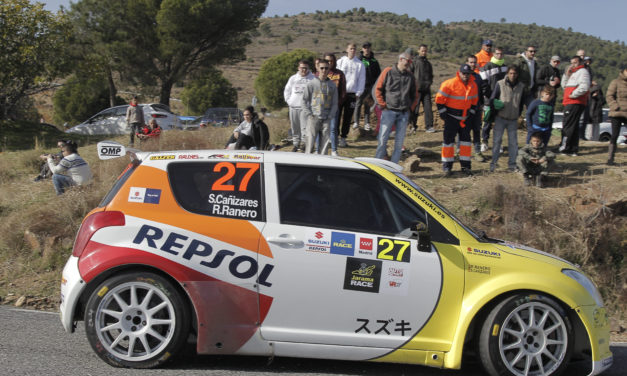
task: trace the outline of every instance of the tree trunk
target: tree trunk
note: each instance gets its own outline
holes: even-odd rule
[[[107,66],[106,71],[106,73],[108,81],[109,89],[109,95],[110,107],[114,107],[116,105],[116,101],[117,89],[114,82],[112,75],[112,71]]]
[[[161,85],[160,94],[160,103],[169,106],[170,97],[171,91],[173,84],[173,82],[169,80],[163,80]]]

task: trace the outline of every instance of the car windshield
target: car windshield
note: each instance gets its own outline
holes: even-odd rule
[[[409,185],[434,204],[440,210],[444,213],[450,217],[456,222],[461,225],[464,229],[477,239],[484,239],[484,237],[477,234],[478,232],[468,227],[449,211],[445,207],[440,204],[431,196],[425,191],[417,185],[410,179],[406,176],[400,173],[394,172],[397,177],[403,180],[403,182]]]

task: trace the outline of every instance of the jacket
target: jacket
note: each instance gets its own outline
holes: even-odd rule
[[[337,89],[333,81],[328,79],[323,81],[318,78],[316,78],[307,84],[302,97],[302,110],[305,116],[314,116],[320,119],[329,119],[335,116],[338,110]]]
[[[507,65],[498,65],[492,62],[488,62],[484,67],[480,69],[480,75],[482,79],[487,82],[490,89],[490,94],[494,89],[497,82],[505,77],[508,69]]]
[[[490,102],[492,109],[494,106],[494,100],[498,99],[502,101],[505,106],[497,112],[497,116],[509,120],[515,120],[520,116],[523,105],[523,99],[526,92],[524,84],[519,79],[514,86],[507,77],[498,82],[490,98]]]
[[[550,85],[550,80],[554,77],[560,78],[561,76],[558,68],[555,68],[549,64],[539,69],[536,73],[536,78],[535,82],[536,82],[537,95],[538,99],[540,97],[540,93],[546,85]]]
[[[560,83],[564,89],[563,102],[564,106],[571,104],[575,104],[586,105],[588,100],[588,96],[590,85],[590,78],[589,73],[582,64],[571,71],[570,69],[565,72]]]
[[[344,56],[337,61],[336,68],[340,70],[344,73],[346,80],[346,89],[347,93],[355,93],[357,97],[365,90],[366,70],[364,65],[356,55],[353,59],[350,59],[346,56]]]
[[[131,124],[138,123],[142,125],[145,123],[144,119],[143,106],[138,104],[138,105],[133,106],[132,104],[128,106],[126,113],[126,118],[127,124]]]
[[[536,87],[535,79],[535,75],[538,70],[538,66],[536,61],[534,59],[529,62],[526,58],[524,53],[522,53],[518,56],[518,60],[515,65],[517,65],[519,70],[518,80],[523,83],[528,92],[535,93],[535,85]]]
[[[479,73],[481,68],[485,66],[488,62],[489,63],[493,55],[492,51],[489,53],[482,49],[474,56],[477,58],[477,66],[475,70],[476,73]]]
[[[49,167],[53,174],[60,174],[69,176],[77,185],[83,185],[89,182],[93,177],[90,167],[85,160],[76,153],[73,153],[64,157],[59,163],[55,165],[53,160],[50,156],[47,161]]]
[[[433,82],[433,72],[432,65],[426,57],[418,56],[414,61],[412,65],[414,77],[415,77],[418,89],[418,91],[422,93],[430,91],[430,87]]]
[[[544,102],[540,99],[536,99],[529,104],[526,115],[527,127],[531,127],[535,131],[539,131],[543,132],[551,130],[554,117],[554,109],[552,103],[548,102]]]
[[[414,77],[410,71],[400,71],[397,66],[392,66],[384,69],[376,83],[376,100],[378,105],[383,109],[398,111],[403,111],[414,110],[418,102],[419,97]]]
[[[611,82],[606,93],[606,99],[610,110],[608,115],[611,117],[620,117],[627,118],[627,75],[626,77],[622,71],[617,78],[611,81]]]
[[[338,107],[342,105],[345,99],[346,93],[346,79],[344,74],[341,70],[337,69],[329,69],[328,78],[335,83],[338,91]]]
[[[361,51],[359,57],[363,64],[365,68],[365,88],[371,88],[375,84],[377,79],[381,72],[381,69],[378,61],[374,58],[374,53],[370,52],[370,57],[365,57]]]
[[[531,144],[527,144],[518,150],[518,157],[522,160],[527,164],[530,163],[531,159],[540,159],[544,157],[547,161],[555,159],[555,154],[547,149],[543,143],[541,143],[538,148],[534,148]]]
[[[460,78],[459,71],[456,76],[443,82],[436,96],[435,101],[441,118],[445,118],[447,115],[459,121],[462,128],[466,126],[465,122],[470,116],[474,116],[476,112],[479,94],[479,90],[475,82],[474,76],[469,76],[468,83],[464,83]]]
[[[602,92],[601,88],[598,84],[590,87],[589,108],[589,113],[591,122],[596,123],[601,123],[603,118],[602,113],[602,107],[605,102],[605,99]]]
[[[481,78],[480,74],[472,72],[472,76],[473,76],[475,80],[475,84],[477,85],[479,93],[479,97],[477,105],[478,107],[483,105],[484,103],[484,98],[486,99],[490,97],[491,93],[488,83]]]
[[[250,135],[253,139],[253,142],[257,150],[267,150],[269,143],[269,131],[267,126],[262,120],[255,116],[253,119],[252,127],[252,131]]]
[[[289,107],[300,108],[302,99],[302,95],[305,88],[308,82],[314,79],[315,76],[310,72],[306,75],[302,76],[298,73],[294,74],[289,78],[284,90],[284,98]]]

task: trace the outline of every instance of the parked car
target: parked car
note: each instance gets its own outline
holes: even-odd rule
[[[61,320],[66,331],[73,332],[79,319],[85,321],[86,335],[94,351],[111,366],[146,368],[158,366],[172,357],[191,337],[199,354],[226,354],[301,357],[418,364],[442,368],[460,368],[463,354],[474,350],[490,375],[556,375],[573,359],[587,359],[591,376],[612,366],[608,317],[599,291],[579,267],[551,254],[506,241],[489,238],[463,224],[418,185],[399,172],[402,166],[376,158],[338,158],[293,153],[211,150],[138,152],[103,201],[85,217],[63,272],[61,288]],[[127,154],[123,145],[104,141],[97,146],[102,159]]]
[[[241,110],[237,108],[209,108],[205,113],[200,121],[199,125],[200,127],[211,126],[218,126],[222,127],[229,126],[235,126],[240,124],[243,120],[243,114]]]
[[[88,135],[116,135],[127,134],[131,131],[126,122],[126,111],[129,105],[121,105],[106,109],[89,118],[88,120],[67,130],[66,133],[74,133]],[[178,116],[171,111],[168,106],[157,103],[151,104],[139,104],[143,107],[145,122],[148,123],[151,118],[155,118],[163,130],[168,130],[177,128],[179,123]]]
[[[180,124],[179,128],[183,130],[196,130],[200,128],[200,125],[202,120],[202,116],[179,116],[179,124]]]
[[[608,115],[610,110],[605,108],[602,109],[603,113],[602,121],[599,126],[599,138],[591,141],[599,141],[606,142],[610,141],[612,134],[612,129],[610,120]],[[553,129],[562,129],[564,116],[563,112],[555,112],[554,115]],[[620,135],[617,141],[619,145],[620,144],[627,143],[627,127],[622,126],[620,130]],[[580,120],[580,126],[583,126],[583,114]]]

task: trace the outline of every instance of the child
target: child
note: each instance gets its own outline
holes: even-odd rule
[[[543,133],[541,132],[534,132],[530,137],[530,143],[521,148],[517,157],[517,166],[523,175],[525,186],[530,186],[533,180],[535,180],[535,185],[540,188],[543,188],[543,178],[548,174],[548,170],[552,163],[556,155],[550,151],[547,151],[545,146],[542,141]]]
[[[551,134],[554,110],[552,102],[555,95],[555,91],[554,88],[547,85],[542,89],[540,98],[533,101],[528,107],[526,115],[527,127],[528,130],[526,143],[529,144],[531,135],[536,132],[540,132],[542,141],[545,147],[548,147],[548,145]]]
[[[143,126],[136,134],[140,141],[144,141],[150,139],[157,139],[160,135],[162,130],[155,119],[151,119],[148,125]]]

